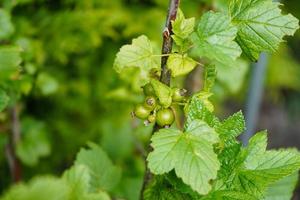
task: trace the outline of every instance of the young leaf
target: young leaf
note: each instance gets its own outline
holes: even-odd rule
[[[202,100],[197,97],[197,95],[196,95],[191,98],[191,102],[189,103],[185,109],[186,113],[187,113],[187,117],[185,125],[185,127],[186,129],[193,120],[198,119],[205,121],[209,126],[213,127],[219,124],[219,120],[208,110]]]
[[[170,106],[172,102],[172,89],[170,88],[166,85],[157,80],[153,79],[151,80],[151,84],[154,90],[156,95],[158,98],[161,105],[166,108]]]
[[[211,92],[210,91],[212,88],[215,82],[216,76],[217,78],[217,73],[215,65],[208,65],[206,66],[205,67],[204,84],[203,91],[207,92]]]
[[[89,144],[89,145],[91,149],[81,149],[79,153],[77,154],[76,158],[75,165],[82,165],[86,166],[89,170],[91,178],[91,187],[93,191],[97,191],[100,189],[108,190],[108,191],[114,188],[119,181],[120,179],[121,174],[120,169],[113,165],[113,164],[104,151],[98,146],[94,144]]]
[[[236,113],[225,120],[220,124],[216,127],[216,131],[219,133],[220,137],[225,144],[232,142],[232,140],[235,141],[235,138],[245,131],[245,120],[243,115],[241,111],[237,113]]]
[[[114,69],[119,73],[125,73],[125,76],[128,76],[128,72],[133,72],[138,73],[138,75],[134,81],[139,84],[139,88],[150,80],[151,70],[155,69],[159,69],[160,63],[159,56],[154,55],[154,50],[153,46],[150,41],[146,36],[142,35],[142,36],[132,40],[132,44],[123,46],[118,53],[114,63]]]
[[[197,64],[197,62],[195,61],[186,54],[185,55],[177,54],[176,53],[171,55],[170,55],[167,62],[167,66],[171,71],[172,76],[175,77],[185,75],[192,71],[196,66]]]
[[[196,95],[198,99],[201,100],[204,105],[208,110],[209,112],[213,112],[214,110],[214,106],[209,99],[213,94],[214,93],[207,92],[204,90],[202,91],[201,91],[195,94],[195,97]]]
[[[192,133],[182,133],[178,130],[172,129],[163,129],[153,135],[151,144],[154,150],[154,151],[150,153],[147,159],[149,168],[154,174],[163,174],[169,172],[173,169],[178,177],[182,178],[183,182],[189,185],[200,194],[206,194],[212,189],[209,181],[216,178],[218,170],[220,166],[217,156],[214,152],[213,145],[217,140],[217,136],[210,136],[204,132],[197,132],[203,130],[203,127],[195,126],[195,124],[191,123],[191,127],[187,127]],[[215,133],[213,131],[206,128],[205,131],[209,130],[212,135]]]
[[[177,17],[176,17],[175,21],[172,21],[172,30],[175,35],[180,38],[184,40],[184,39],[188,38],[190,34],[194,31],[195,22],[195,18],[192,18],[186,19],[182,11],[179,9],[177,13]]]
[[[238,34],[236,40],[244,52],[252,61],[256,61],[258,58],[260,53],[264,51],[273,52],[277,49],[279,44],[282,40],[285,35],[293,35],[299,27],[297,19],[290,14],[286,15],[282,15],[281,11],[278,6],[281,4],[271,1],[273,0],[232,0],[229,8],[231,16],[233,22],[238,28]]]
[[[237,32],[237,28],[231,24],[230,17],[221,13],[210,12],[206,12],[202,17],[199,23],[197,30],[197,34],[193,34],[193,40],[196,45],[195,52],[200,56],[209,58],[210,60],[214,60],[227,65],[233,62],[241,54],[241,50],[237,43],[234,41]]]
[[[8,104],[10,98],[8,96],[4,90],[0,89],[0,112],[2,112]]]
[[[155,68],[159,68],[159,58],[155,56],[154,57],[153,47],[150,40],[145,36],[144,35],[132,40],[132,45],[124,45],[120,50],[118,53],[114,63],[114,69],[119,73],[121,73],[124,68],[129,67],[136,67],[141,69],[141,73],[148,73],[151,69]]]

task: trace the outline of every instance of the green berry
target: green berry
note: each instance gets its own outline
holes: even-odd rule
[[[151,111],[155,109],[157,105],[157,102],[155,97],[150,96],[146,98],[145,101],[144,105],[147,109],[151,110]]]
[[[158,125],[162,127],[170,125],[174,122],[175,118],[174,113],[172,109],[168,108],[169,109],[163,109],[158,111],[156,117],[156,121]]]
[[[188,91],[184,89],[174,88],[173,90],[173,94],[172,98],[174,102],[182,102],[185,98],[187,92]]]
[[[142,119],[147,119],[150,114],[151,111],[148,109],[143,105],[137,105],[134,110],[134,114],[137,118]]]
[[[146,84],[143,88],[143,91],[146,96],[151,96],[155,95],[155,92],[151,84],[150,83]]]

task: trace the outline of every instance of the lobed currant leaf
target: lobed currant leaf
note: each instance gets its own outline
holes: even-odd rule
[[[113,164],[109,158],[106,154],[100,147],[96,145],[91,143],[90,145],[89,143],[90,149],[86,149],[82,148],[76,157],[75,165],[82,165],[86,166],[89,170],[89,171],[91,178],[91,190],[96,191],[100,189],[108,190],[108,191],[114,188],[119,181],[120,179],[121,173],[119,168],[113,165]]]
[[[202,17],[198,25],[197,32],[193,36],[193,41],[195,45],[194,51],[200,56],[209,58],[210,60],[217,61],[221,63],[229,65],[231,63],[239,57],[241,53],[241,50],[239,46],[234,40],[236,36],[237,32],[237,28],[233,25],[231,23],[230,17],[224,14],[212,12],[206,12]]]
[[[241,111],[234,114],[226,119],[216,127],[216,131],[219,133],[220,137],[225,144],[230,143],[235,141],[235,138],[245,131],[245,120],[243,115]]]
[[[176,54],[171,54],[168,59],[167,64],[168,69],[170,69],[173,77],[181,76],[185,75],[189,73],[196,67],[197,63],[196,61],[191,58],[186,54],[183,55],[175,53]]]
[[[200,194],[206,194],[210,191],[212,187],[208,181],[215,179],[217,175],[217,172],[220,166],[217,156],[214,151],[213,146],[218,140],[217,136],[209,136],[208,132],[212,135],[217,135],[213,130],[208,128],[208,125],[199,121],[192,124],[186,130],[191,132],[182,133],[181,131],[174,129],[163,129],[153,135],[151,144],[154,150],[149,155],[147,159],[149,168],[154,174],[162,174],[167,173],[174,169],[177,176],[181,178],[185,184],[188,184],[189,186]]]
[[[122,73],[124,69],[129,68],[137,68],[139,74],[143,79],[150,80],[149,74],[152,69],[159,68],[159,56],[154,55],[154,48],[150,41],[146,36],[142,35],[132,40],[132,44],[128,45],[124,45],[120,50],[117,55],[114,64],[114,68],[118,73]],[[146,81],[144,80],[143,84]]]
[[[288,200],[292,199],[293,193],[298,181],[298,172],[295,173],[280,180],[269,186],[265,195],[265,196],[264,200]]]
[[[195,22],[195,18],[190,18],[186,19],[181,9],[178,9],[176,20],[172,21],[172,30],[175,35],[181,39],[183,39],[183,40],[189,37],[189,36],[194,30]]]
[[[283,37],[287,35],[293,35],[299,27],[299,21],[294,17],[290,14],[286,15],[281,14],[281,11],[279,7],[280,4],[271,0],[232,0],[229,7],[229,11],[232,19],[233,24],[238,27],[238,31],[236,40],[242,49],[245,54],[253,61],[257,61],[260,53],[264,51],[273,52],[278,48],[279,43],[283,41]]]
[[[185,110],[187,114],[186,114],[187,116],[186,117],[185,128],[187,128],[191,122],[197,119],[203,120],[205,122],[210,126],[213,127],[220,123],[217,117],[214,116],[208,109],[205,105],[204,102],[195,94],[191,99],[190,103],[186,106]]]

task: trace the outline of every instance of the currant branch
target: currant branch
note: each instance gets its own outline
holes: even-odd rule
[[[11,110],[12,119],[12,123],[11,132],[9,139],[9,142],[6,147],[6,155],[8,162],[9,167],[13,182],[18,182],[22,179],[21,178],[22,171],[20,162],[16,155],[16,146],[20,139],[20,127],[19,112],[16,104]]]
[[[163,32],[162,54],[162,55],[166,55],[161,57],[161,74],[160,81],[165,84],[169,86],[170,86],[171,73],[169,69],[167,67],[167,63],[169,56],[170,53],[172,52],[173,40],[171,36],[173,34],[172,27],[172,21],[176,20],[177,13],[179,6],[180,0],[170,0],[169,5],[167,17],[164,31]],[[148,167],[147,168],[147,163],[145,159],[145,171],[143,183],[140,195],[140,200],[144,200],[144,192],[146,188],[152,177],[152,175]],[[156,132],[159,128],[156,124],[153,129],[152,133]],[[150,143],[148,149],[150,149]]]

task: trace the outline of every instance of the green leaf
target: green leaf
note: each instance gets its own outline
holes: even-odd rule
[[[197,62],[191,58],[186,54],[184,55],[178,54],[174,53],[176,54],[171,54],[168,59],[167,64],[168,69],[172,70],[171,71],[172,76],[175,77],[185,75],[192,71],[196,66],[197,64]]]
[[[89,173],[89,169],[86,166],[82,165],[75,165],[70,169],[64,172],[63,177],[63,178],[68,184],[70,188],[70,193],[69,195],[70,199],[79,200],[81,199],[89,192],[90,188],[90,182],[91,177]]]
[[[196,136],[201,137],[206,140],[210,142],[215,143],[219,142],[219,137],[214,128],[212,128],[205,122],[201,120],[197,119],[193,121],[189,124],[189,125],[186,130],[187,133],[192,134]]]
[[[155,177],[153,181],[151,183],[146,189],[144,193],[144,199],[147,200],[184,200],[192,200],[193,198],[186,194],[184,194],[171,187],[171,185],[162,177]]]
[[[6,11],[2,9],[0,9],[0,40],[8,39],[10,35],[14,32],[14,27],[11,21],[11,17],[9,13]]]
[[[220,166],[217,156],[214,152],[213,147],[214,142],[212,142],[214,137],[209,137],[204,131],[203,133],[196,131],[197,130],[201,131],[203,128],[195,129],[192,125],[189,129],[193,133],[181,133],[181,131],[174,129],[163,129],[153,135],[151,145],[154,150],[149,155],[147,159],[148,161],[148,166],[152,173],[159,175],[169,172],[174,168],[176,175],[182,179],[184,183],[189,185],[200,194],[207,194],[212,188],[209,181],[216,178],[218,170]]]
[[[153,79],[151,80],[151,84],[160,103],[163,107],[168,108],[172,103],[172,89],[166,85],[157,80]]]
[[[176,150],[180,140],[181,140],[181,136],[182,134],[180,130],[172,129],[161,129],[161,130],[153,135],[151,139],[151,146],[153,147],[154,151],[150,153],[147,159],[149,163],[148,162],[148,167],[156,174],[163,174],[169,172],[173,169],[174,169],[178,156]]]
[[[291,200],[293,195],[293,192],[297,184],[298,180],[298,176],[299,176],[298,172],[297,172],[278,181],[268,187],[264,200]]]
[[[256,61],[258,58],[260,53],[264,51],[273,52],[278,48],[279,43],[283,41],[283,37],[286,35],[293,35],[299,27],[297,19],[290,14],[286,15],[282,15],[281,11],[278,6],[281,4],[271,1],[273,0],[232,0],[229,8],[231,16],[233,22],[238,28],[238,32],[236,40],[244,52],[252,61]]]
[[[159,68],[159,56],[154,55],[153,45],[152,47],[151,41],[145,36],[144,35],[132,40],[132,45],[125,45],[121,48],[116,57],[114,64],[114,68],[118,73],[122,73],[123,69],[126,68],[130,67],[135,67],[140,69],[140,75],[144,77],[148,75],[151,69],[155,68]]]
[[[269,185],[281,179],[294,173],[300,169],[300,153],[296,150],[292,149],[282,150],[277,151],[273,150],[266,151],[267,142],[266,137],[266,132],[261,132],[256,135],[252,137],[247,148],[242,152],[247,154],[243,164],[243,168],[238,171],[238,174],[235,180],[235,187],[240,189],[242,191],[253,194],[255,196],[261,198]]]
[[[217,80],[221,87],[228,91],[229,95],[231,94],[235,94],[240,91],[242,87],[245,82],[246,77],[250,64],[242,59],[238,59],[234,62],[230,64],[232,65],[225,65],[220,63],[216,63],[217,75]]]
[[[183,194],[185,194],[189,196],[185,198],[192,197],[192,199],[198,199],[202,196],[196,192],[197,191],[192,190],[192,188],[188,185],[183,182],[182,179],[178,178],[175,173],[175,171],[171,171],[171,172],[163,176],[167,181],[168,182],[164,185],[168,185],[169,184],[173,186],[175,190],[181,192]]]
[[[265,153],[261,155],[252,155],[257,159],[250,159],[246,160],[245,165],[246,171],[245,169],[242,173],[249,177],[254,177],[260,181],[260,183],[265,183],[269,184],[291,174],[300,169],[300,157],[299,152],[292,150],[280,150],[278,151],[272,150],[264,152]]]
[[[236,191],[222,190],[221,191],[217,191],[203,198],[200,199],[203,200],[256,200],[258,199],[254,197],[250,194],[245,193]]]
[[[69,188],[68,187],[63,180],[57,178],[51,177],[37,177],[39,178],[35,178],[25,185],[23,183],[15,185],[9,189],[7,193],[0,199],[2,200],[31,200],[35,199],[52,200],[64,200],[68,199]]]
[[[16,153],[18,157],[25,164],[29,166],[33,166],[37,165],[40,158],[48,156],[51,152],[51,148],[47,135],[45,124],[41,122],[34,119],[28,118],[26,118],[22,120],[22,131],[21,136],[22,138],[16,147]]]
[[[91,177],[89,171],[89,170],[86,166],[82,165],[75,165],[70,169],[66,171],[63,175],[63,180],[65,180],[70,188],[69,193],[69,198],[67,199],[78,200],[108,200],[110,199],[108,195],[103,191],[96,191],[95,193],[91,193],[91,184],[90,186],[91,181]]]
[[[241,111],[237,113],[236,113],[233,115],[224,120],[220,125],[216,127],[216,131],[219,133],[220,137],[225,144],[232,142],[232,140],[235,141],[235,138],[245,131],[246,127],[245,126],[245,120],[243,115]]]
[[[187,117],[185,125],[185,127],[186,129],[193,120],[198,119],[205,121],[209,126],[213,127],[219,124],[219,120],[209,111],[202,100],[196,95],[191,98],[191,102],[189,103],[185,109],[186,113],[187,113]]]
[[[255,158],[257,155],[261,155],[265,153],[267,146],[267,132],[265,131],[261,131],[263,132],[256,133],[249,141],[249,143],[247,147],[247,153],[246,164],[247,162],[251,163],[251,159]]]
[[[82,200],[111,200],[111,199],[108,194],[102,191],[98,191],[97,193],[90,193],[85,196]]]
[[[120,179],[121,173],[119,168],[113,165],[113,164],[104,151],[98,146],[94,144],[89,144],[90,149],[84,149],[82,148],[76,157],[75,165],[82,165],[86,166],[89,170],[89,171],[91,178],[91,185],[92,191],[97,191],[101,189],[110,191],[112,189],[117,185]]]
[[[0,112],[2,112],[6,107],[7,106],[10,99],[9,97],[4,90],[0,89]]]
[[[176,21],[172,21],[172,30],[174,34],[178,37],[183,40],[188,38],[190,35],[194,30],[195,22],[195,18],[190,18],[186,19],[183,13],[180,9],[178,9],[177,16],[175,20]]]
[[[221,13],[210,12],[206,12],[202,17],[199,23],[197,30],[197,34],[193,34],[193,40],[196,46],[194,51],[200,56],[209,58],[210,60],[217,61],[224,64],[231,64],[236,58],[240,56],[241,50],[237,43],[234,41],[237,32],[237,28],[231,24],[230,17]]]
[[[209,112],[213,112],[214,110],[214,106],[210,100],[209,99],[213,94],[214,93],[207,92],[204,90],[201,91],[193,95],[196,96],[197,96],[198,99],[202,101],[203,105],[206,107]]]
[[[209,65],[205,66],[204,83],[203,91],[207,92],[211,92],[210,91],[212,88],[215,82],[217,75],[217,73],[215,65]]]
[[[241,155],[241,147],[242,145],[236,141],[230,143],[230,145],[225,146],[225,147],[218,156],[221,166],[220,170],[218,172],[218,177],[214,185],[214,190],[218,190],[231,189],[233,185],[234,180],[238,172],[237,171],[243,163],[244,161],[244,157],[242,153]]]
[[[21,48],[12,46],[4,46],[0,47],[0,78],[3,79],[8,79],[14,73],[18,72],[19,70],[19,66],[21,62],[21,55],[20,57]]]

